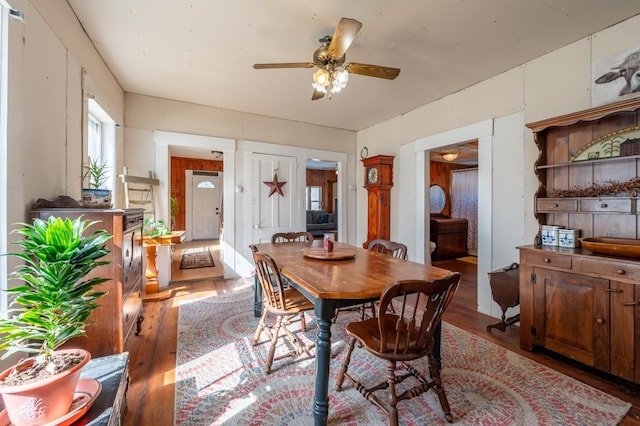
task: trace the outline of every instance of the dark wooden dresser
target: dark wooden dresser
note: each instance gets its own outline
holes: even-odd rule
[[[444,216],[432,216],[430,219],[430,239],[437,245],[432,255],[432,260],[443,260],[466,256],[467,252],[468,219],[459,218],[452,218]]]
[[[73,219],[81,215],[87,220],[100,222],[87,229],[89,233],[102,228],[114,236],[106,245],[110,253],[104,257],[110,264],[98,267],[91,275],[111,278],[96,289],[108,293],[97,302],[101,305],[90,315],[89,322],[94,322],[85,329],[88,336],[74,339],[67,343],[67,347],[78,347],[88,350],[94,358],[123,352],[126,339],[133,333],[138,334],[143,320],[142,286],[143,276],[143,258],[142,239],[143,209],[67,209],[53,208],[49,209],[35,209],[31,211],[32,218],[40,218],[45,220],[52,216]]]

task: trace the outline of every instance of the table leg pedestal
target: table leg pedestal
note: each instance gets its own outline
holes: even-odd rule
[[[157,249],[157,245],[149,245],[146,247],[147,255],[147,269],[145,274],[146,280],[145,290],[146,294],[153,294],[159,292],[159,284],[157,278],[158,274],[158,270],[156,265]]]
[[[316,372],[314,406],[314,426],[326,425],[328,416],[329,402],[328,395],[330,358],[331,356],[331,331],[332,319],[335,313],[336,305],[329,300],[323,300],[321,299],[316,301],[314,310],[317,320],[316,353]]]

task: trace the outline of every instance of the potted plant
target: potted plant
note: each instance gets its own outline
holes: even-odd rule
[[[24,263],[17,266],[9,278],[21,280],[21,284],[6,290],[14,296],[7,316],[0,320],[0,350],[4,350],[3,359],[17,352],[23,352],[31,355],[0,374],[0,390],[10,421],[16,425],[48,424],[67,414],[71,406],[81,369],[90,360],[90,353],[79,349],[57,349],[74,337],[84,336],[89,316],[98,305],[98,299],[106,293],[96,291],[95,287],[110,279],[89,276],[95,268],[110,262],[99,260],[108,253],[105,243],[112,237],[104,230],[97,230],[85,236],[87,229],[96,223],[83,220],[82,216],[74,220],[51,217],[47,220],[35,219],[33,224],[20,223],[23,227],[11,232],[21,234],[23,238],[13,243],[24,251],[8,254],[21,259]],[[53,387],[53,392],[47,392],[46,387]]]
[[[143,236],[151,239],[162,236],[169,235],[172,233],[171,229],[166,225],[163,219],[155,220],[152,218],[147,218],[144,220],[143,231]]]
[[[88,207],[94,207],[111,208],[111,198],[112,190],[101,188],[101,186],[105,184],[109,178],[108,166],[106,162],[101,163],[94,159],[90,159],[89,164],[84,166],[83,181],[87,183],[87,187],[82,189],[82,200],[84,205]]]
[[[171,225],[171,229],[175,229],[176,219],[177,214],[180,212],[180,209],[178,201],[176,196],[171,196],[170,199],[170,205]]]

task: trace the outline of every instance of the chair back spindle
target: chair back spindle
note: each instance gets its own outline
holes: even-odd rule
[[[401,355],[415,354],[414,355],[430,352],[435,331],[446,308],[452,299],[458,286],[460,278],[460,273],[451,273],[447,277],[434,281],[413,280],[397,281],[388,286],[381,296],[379,306],[378,315],[381,337],[379,353],[391,353]],[[395,327],[384,326],[395,322]]]
[[[304,242],[310,244],[312,243],[314,239],[312,234],[309,232],[288,232],[284,233],[276,233],[272,235],[271,242],[275,244],[276,243]]]
[[[261,286],[263,297],[270,306],[283,313],[287,310],[286,299],[284,294],[285,286],[282,278],[273,258],[266,253],[254,252],[253,255],[259,282]]]
[[[407,247],[405,244],[393,241],[382,239],[375,239],[370,242],[368,246],[368,250],[385,254],[388,254],[400,259],[407,259]]]

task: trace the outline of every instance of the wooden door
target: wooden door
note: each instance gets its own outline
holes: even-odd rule
[[[252,163],[252,183],[253,189],[251,193],[253,197],[251,204],[252,212],[252,242],[270,242],[273,233],[297,231],[305,229],[296,229],[296,189],[297,161],[295,157],[282,156],[263,154],[253,154]],[[272,191],[276,178],[281,193],[277,191]],[[272,186],[268,186],[265,182],[272,184]]]
[[[535,343],[583,363],[609,372],[610,359],[609,326],[609,281],[605,279],[590,277],[540,268],[534,268],[535,279],[534,290],[534,309]]]
[[[192,239],[219,239],[221,196],[221,181],[220,177],[214,177],[207,175],[201,175],[194,171],[191,181],[192,206],[191,210],[192,214],[191,230]]]

